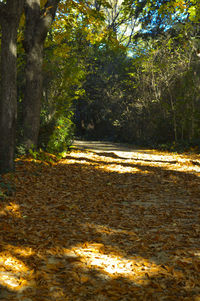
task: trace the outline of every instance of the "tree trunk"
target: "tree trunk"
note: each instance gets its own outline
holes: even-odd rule
[[[192,107],[191,122],[191,128],[190,141],[192,141],[193,137],[194,139],[195,131],[195,100],[193,96],[192,101]]]
[[[17,85],[16,81],[17,75],[16,67],[17,53],[17,32],[21,15],[23,10],[23,0],[13,1],[11,0],[6,2],[6,4],[1,3],[0,8],[1,32],[2,30],[1,45],[1,89],[0,112],[0,173],[4,173],[14,169],[15,138],[16,127],[17,111]]]
[[[26,55],[26,69],[25,73],[26,79],[26,83],[24,99],[23,104],[23,143],[26,148],[27,149],[38,146],[37,145],[40,123],[40,115],[42,95],[42,88],[43,84],[42,73],[43,57],[44,43],[49,29],[55,16],[56,9],[59,1],[57,0],[48,0],[43,10],[40,9],[40,0],[26,0],[25,11],[26,25],[25,29],[24,42],[24,47]]]
[[[42,73],[43,51],[43,45],[38,43],[34,43],[34,44],[30,49],[26,50],[26,69],[25,73],[26,79],[26,83],[24,99],[23,104],[23,124],[24,138],[23,142],[27,149],[31,148],[33,146],[37,146],[37,144],[40,122],[40,116],[42,93]]]
[[[176,111],[175,106],[173,100],[173,99],[170,89],[168,88],[169,95],[170,99],[171,108],[173,116],[172,115],[173,121],[173,125],[174,135],[174,139],[176,143],[177,141],[177,126],[176,115]]]

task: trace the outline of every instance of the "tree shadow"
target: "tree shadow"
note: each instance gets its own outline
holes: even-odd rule
[[[96,155],[99,156],[110,158],[117,159],[129,160],[145,162],[149,162],[152,163],[150,162],[161,163],[165,163],[176,164],[177,162],[177,160],[166,160],[150,159],[138,158],[133,155],[130,155],[132,156],[128,158],[126,157],[122,157],[118,155],[113,152],[97,152]]]
[[[151,163],[164,163],[175,164],[179,161],[173,160],[156,160],[152,159],[152,160],[141,158],[139,159],[134,157],[128,158],[121,157],[113,153],[96,153],[96,156],[104,157],[110,159],[116,159],[116,161],[113,161],[114,164],[115,162],[122,165],[124,164],[131,165],[131,163],[122,162],[118,163],[117,160],[132,161],[146,162]],[[111,164],[111,162],[102,161],[102,159],[97,160],[97,157],[95,161],[95,159],[90,159],[83,157],[78,157],[68,156],[63,157],[66,159],[70,159],[70,160],[74,159],[78,161],[85,161],[93,163],[98,163],[102,162],[104,164]],[[197,163],[194,163],[191,161],[193,165],[200,165],[197,161]]]
[[[15,183],[17,195],[5,200],[4,205],[7,209],[4,220],[0,222],[2,227],[1,236],[1,272],[11,272],[21,280],[28,279],[22,290],[10,290],[10,299],[6,296],[4,300],[11,300],[14,293],[17,300],[21,295],[34,300],[174,300],[192,300],[200,294],[200,284],[199,225],[200,178],[195,175],[153,166],[148,166],[140,164],[118,163],[124,167],[138,168],[135,173],[124,171],[109,171],[106,167],[114,162],[103,162],[101,167],[87,163],[95,162],[87,159],[85,163],[79,161],[80,158],[73,158],[74,163],[64,160],[57,164],[46,164],[41,162],[27,161],[17,167]],[[15,268],[19,266],[18,274],[8,262],[13,262]],[[5,286],[9,283],[4,279],[0,284]],[[5,262],[4,258],[10,259]]]

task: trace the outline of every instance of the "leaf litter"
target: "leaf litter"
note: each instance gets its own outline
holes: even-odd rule
[[[51,161],[42,161],[30,158],[20,158],[16,163],[17,167],[14,175],[8,174],[4,176],[4,181],[12,181],[16,192],[2,199],[0,210],[1,219],[0,224],[0,300],[37,301],[53,300],[60,301],[80,301],[93,300],[102,301],[119,300],[123,301],[144,300],[200,300],[200,166],[200,155],[173,155],[168,153],[152,151],[132,152],[128,158],[124,152],[119,155],[113,153],[88,151],[75,149],[63,159],[57,160],[51,154]]]

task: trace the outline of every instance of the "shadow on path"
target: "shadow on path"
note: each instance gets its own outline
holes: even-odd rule
[[[26,300],[31,301],[61,300],[102,301],[119,300],[123,301],[134,300],[198,300],[200,293],[200,245],[199,241],[200,229],[200,178],[195,175],[168,169],[164,166],[151,166],[151,161],[145,163],[113,162],[113,157],[102,156],[93,158],[86,153],[73,152],[65,159],[53,164],[26,159],[18,163],[15,181],[16,195],[1,201],[1,251],[0,255],[1,269],[1,285],[11,290],[3,295],[4,300]]]

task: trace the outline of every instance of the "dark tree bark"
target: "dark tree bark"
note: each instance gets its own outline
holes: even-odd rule
[[[17,85],[16,81],[17,75],[16,67],[17,53],[17,32],[21,15],[23,11],[24,0],[7,0],[6,3],[0,3],[0,22],[2,35],[1,40],[1,86],[0,109],[0,174],[14,169],[15,138],[16,127],[17,111]]]
[[[42,74],[43,57],[44,43],[48,32],[54,19],[59,0],[48,0],[43,10],[40,9],[40,0],[25,0],[25,15],[26,21],[24,39],[24,47],[26,55],[26,69],[25,73],[26,79],[26,83],[24,99],[23,104],[23,143],[27,150],[28,149],[33,146],[37,146],[37,142],[38,138],[40,122],[40,116],[42,93],[42,87],[43,83]]]

